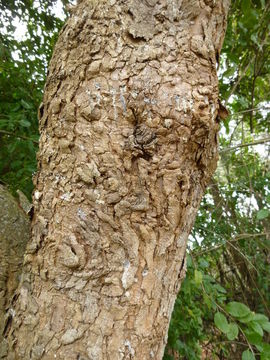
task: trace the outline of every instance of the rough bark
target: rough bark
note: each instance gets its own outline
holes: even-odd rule
[[[6,354],[7,349],[5,344],[2,344],[2,336],[5,325],[9,322],[8,310],[11,299],[18,285],[23,261],[23,256],[27,242],[30,238],[30,222],[28,217],[18,203],[5,187],[0,184],[0,217],[1,221],[0,234],[0,359]]]
[[[175,0],[87,1],[82,0],[73,10],[70,18],[61,33],[50,66],[43,103],[40,109],[40,149],[38,157],[39,166],[34,197],[33,235],[25,256],[24,275],[13,310],[14,317],[6,335],[10,348],[9,359],[83,359],[100,360],[135,359],[162,359],[166,341],[168,325],[176,296],[185,273],[185,252],[187,239],[203,192],[216,166],[218,155],[217,146],[218,120],[218,87],[216,64],[224,36],[229,0]]]

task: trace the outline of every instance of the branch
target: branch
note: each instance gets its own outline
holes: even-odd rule
[[[25,140],[29,140],[36,144],[40,144],[39,143],[38,141],[26,136],[20,135],[18,135],[14,133],[4,130],[0,130],[0,134],[1,133],[11,136],[21,139]]]
[[[216,246],[203,250],[195,254],[192,255],[196,258],[202,254],[210,252],[215,251],[220,248],[227,245],[229,243],[236,242],[242,239],[253,238],[255,237],[269,235],[269,233],[265,232],[264,233],[252,234],[247,234],[249,233],[244,234],[240,234],[236,236],[230,240],[226,240],[225,243],[220,244]]]
[[[253,141],[254,142],[240,144],[232,147],[225,148],[220,150],[220,153],[224,153],[227,152],[232,151],[239,148],[251,146],[255,146],[256,145],[265,143],[270,142],[270,136],[265,138],[264,138]]]
[[[250,60],[242,72],[237,79],[237,80],[234,84],[232,88],[225,101],[225,104],[226,106],[230,98],[234,93],[235,91],[242,79],[245,75],[249,67],[255,58],[255,54]]]
[[[229,117],[233,117],[243,114],[255,111],[264,110],[270,110],[270,107],[268,106],[260,106],[262,107],[257,107],[244,110],[234,113],[229,115]]]

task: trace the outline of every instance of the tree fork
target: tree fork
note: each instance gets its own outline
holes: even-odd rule
[[[5,334],[9,346],[8,359],[86,359],[97,360],[138,359],[162,359],[171,312],[185,272],[184,260],[187,240],[203,193],[216,167],[218,156],[217,144],[218,124],[218,82],[216,72],[216,55],[220,52],[225,31],[229,1],[199,0],[88,1],[82,0],[72,11],[71,16],[62,30],[51,61],[42,105],[40,109],[40,149],[38,155],[39,170],[35,180],[34,211],[32,226],[32,237],[25,254],[23,276],[11,309],[12,321]]]

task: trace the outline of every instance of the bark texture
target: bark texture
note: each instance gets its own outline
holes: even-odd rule
[[[23,260],[23,256],[27,242],[30,238],[30,222],[28,217],[18,203],[5,187],[0,184],[0,217],[1,221],[0,232],[0,358],[6,355],[7,349],[7,345],[2,342],[2,335],[5,327],[8,323],[10,314],[8,314],[8,310],[11,299],[18,285],[22,267]]]
[[[138,359],[162,359],[166,341],[168,325],[176,296],[185,273],[185,255],[186,243],[204,190],[216,166],[217,159],[218,107],[218,87],[216,64],[224,36],[229,0],[156,0],[106,1],[82,0],[73,10],[71,16],[60,35],[50,66],[43,103],[40,109],[40,149],[38,157],[39,164],[34,201],[33,235],[25,259],[23,280],[18,291],[18,299],[14,304],[12,325],[6,334],[10,346],[9,359],[84,359],[99,360]]]

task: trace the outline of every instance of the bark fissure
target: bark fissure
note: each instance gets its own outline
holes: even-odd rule
[[[228,1],[171,0],[119,1],[112,0],[99,3],[83,0],[73,10],[70,18],[61,33],[51,61],[40,118],[40,150],[38,156],[39,170],[35,181],[33,231],[33,237],[27,248],[22,282],[18,290],[19,297],[14,305],[15,313],[7,338],[10,346],[9,359],[139,359],[161,359],[166,342],[168,325],[176,296],[185,273],[185,257],[186,243],[204,190],[216,166],[217,158],[218,106],[218,86],[215,63],[224,36]]]

